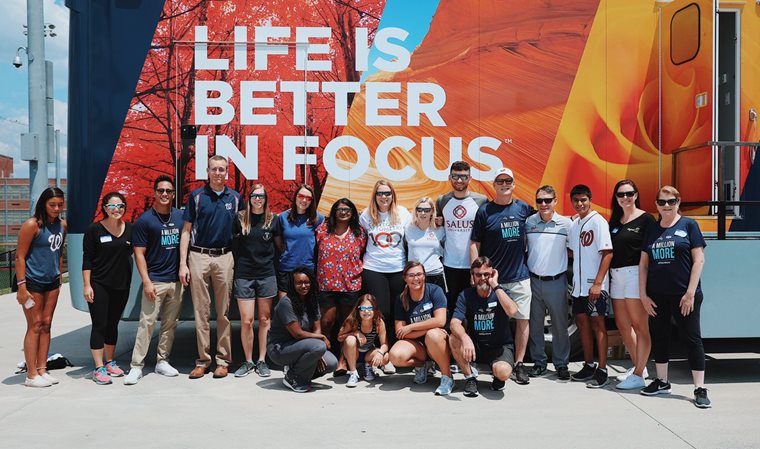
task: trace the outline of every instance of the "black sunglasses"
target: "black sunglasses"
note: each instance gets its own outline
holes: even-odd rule
[[[340,208],[336,208],[336,213],[341,214],[349,214],[353,211],[349,208],[345,208],[339,207]]]
[[[665,206],[666,204],[671,206],[675,205],[680,201],[676,198],[672,198],[667,200],[659,199],[656,200],[656,204],[659,206]]]
[[[635,191],[627,191],[623,192],[616,192],[615,194],[617,198],[622,198],[627,197],[631,198],[635,196],[637,192]]]
[[[554,198],[536,198],[536,203],[540,205],[541,204],[550,204],[556,199]]]
[[[174,193],[174,189],[158,188],[155,191],[160,194],[170,194]]]
[[[509,185],[513,184],[514,180],[512,179],[498,179],[494,180],[494,183],[498,185],[505,185],[503,184]]]
[[[432,208],[416,207],[416,212],[423,213],[430,213],[432,210]]]

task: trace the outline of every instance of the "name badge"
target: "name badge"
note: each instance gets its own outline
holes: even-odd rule
[[[674,233],[676,236],[684,238],[687,237],[688,233],[682,230],[676,230]]]
[[[489,308],[492,308],[497,306],[497,302],[491,302],[487,304]]]
[[[113,240],[111,236],[109,235],[103,235],[101,236],[100,237],[100,242],[103,243],[107,243],[112,241]]]
[[[433,304],[431,303],[427,303],[423,305],[422,310],[422,311],[426,311],[432,308],[433,306]]]

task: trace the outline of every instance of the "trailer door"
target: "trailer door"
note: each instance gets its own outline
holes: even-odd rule
[[[661,91],[660,100],[661,122],[661,184],[671,183],[681,191],[684,201],[710,201],[716,198],[716,151],[710,142],[717,141],[715,121],[715,36],[717,0],[675,0],[661,7],[660,22]],[[707,209],[700,213],[707,214]]]

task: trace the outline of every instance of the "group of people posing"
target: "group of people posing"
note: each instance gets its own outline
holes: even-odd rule
[[[122,375],[127,386],[139,383],[155,323],[161,319],[155,372],[168,377],[180,374],[169,362],[184,287],[189,286],[194,310],[198,356],[189,378],[202,378],[213,369],[213,378],[227,377],[232,361],[229,295],[237,299],[244,357],[233,376],[271,376],[267,358],[284,369],[283,384],[297,392],[310,391],[312,379],[328,373],[348,376],[348,388],[400,367],[413,367],[415,384],[425,383],[436,366],[441,373],[436,395],[448,395],[454,388],[453,372],[464,374],[464,396],[478,396],[477,362],[492,368],[491,388],[500,391],[511,376],[520,385],[546,373],[548,361],[544,346],[544,324],[547,311],[552,322],[552,359],[557,379],[585,382],[590,389],[608,385],[606,318],[611,307],[634,366],[618,379],[617,388],[653,395],[669,393],[668,371],[670,324],[672,318],[687,336],[697,407],[710,407],[704,383],[705,358],[700,333],[701,277],[705,242],[695,221],[679,214],[680,193],[670,185],[659,189],[656,201],[660,221],[640,209],[638,188],[632,180],[621,180],[614,188],[609,223],[592,207],[592,192],[586,185],[575,185],[568,196],[577,214],[572,219],[558,215],[556,189],[544,185],[536,191],[535,207],[513,196],[516,178],[508,167],[495,172],[493,200],[469,190],[470,165],[456,161],[450,168],[451,191],[434,200],[426,196],[417,200],[411,212],[399,205],[391,182],[376,181],[368,207],[360,213],[349,198],[337,199],[326,218],[317,212],[313,188],[299,185],[288,209],[278,215],[270,210],[266,186],[254,184],[247,199],[225,185],[229,161],[218,154],[208,160],[208,183],[190,193],[184,212],[174,208],[175,182],[166,175],[154,180],[154,204],[132,224],[123,220],[127,205],[122,193],[110,192],[101,199],[104,219],[92,224],[85,234],[83,264],[84,295],[92,318],[90,345],[94,363],[93,381],[103,385]],[[23,346],[28,370],[25,386],[44,387],[59,382],[44,369],[50,341],[50,326],[60,286],[61,252],[67,225],[60,219],[64,194],[55,187],[42,193],[33,216],[21,228],[17,253],[18,299],[29,323]],[[119,321],[128,300],[132,255],[143,285],[140,319],[129,371],[125,373],[114,360]],[[569,311],[574,315],[583,346],[584,368],[570,375]],[[212,360],[209,320],[212,302],[217,323],[216,350]],[[653,351],[657,377],[646,386],[646,363]],[[572,307],[568,310],[568,261],[572,259]],[[529,349],[533,367],[523,364]],[[514,335],[509,320],[515,319]],[[598,353],[594,363],[594,340]]]

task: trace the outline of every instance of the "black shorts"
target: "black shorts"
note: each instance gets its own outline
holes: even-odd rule
[[[515,367],[514,345],[492,346],[479,345],[475,343],[476,351],[476,363],[486,364],[490,366],[498,362],[507,362],[511,367]]]
[[[572,297],[572,313],[575,315],[580,314],[584,314],[590,317],[595,317],[599,316],[606,317],[609,315],[609,293],[603,290],[602,291],[599,298],[595,302],[590,301],[588,296]]]
[[[277,289],[283,292],[287,292],[288,284],[292,272],[278,271],[277,274]]]
[[[27,291],[37,293],[44,293],[55,290],[59,288],[61,284],[59,280],[49,283],[39,283],[34,281],[27,278],[26,285]]]
[[[338,306],[352,306],[356,304],[359,296],[359,292],[339,292],[321,291],[319,295],[319,304],[321,308],[326,309]]]

